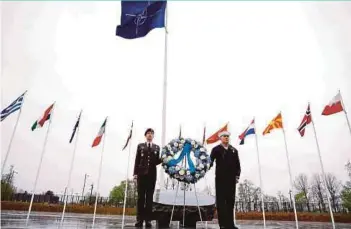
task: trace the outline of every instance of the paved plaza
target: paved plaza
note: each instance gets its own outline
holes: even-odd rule
[[[59,228],[60,222],[60,213],[45,213],[33,212],[30,218],[29,228],[42,229],[55,229]],[[3,211],[1,214],[1,228],[6,229],[25,228],[26,212],[12,211]],[[92,215],[86,214],[73,214],[67,213],[65,219],[64,223],[62,228],[73,229],[83,229],[92,228]],[[114,216],[98,215],[96,219],[95,229],[112,229],[121,228],[122,216]],[[266,229],[295,229],[295,222],[268,221]],[[264,227],[262,221],[237,221],[237,224],[240,229],[259,229]],[[300,229],[328,229],[333,227],[328,223],[315,223],[299,222]],[[215,221],[205,223],[197,222],[197,228],[219,229],[218,225]],[[130,229],[134,228],[133,224],[136,218],[132,216],[126,216],[126,228]],[[337,229],[351,229],[351,224],[337,224]],[[172,229],[179,228],[179,222],[172,222]],[[153,220],[153,228],[156,228],[156,222]]]

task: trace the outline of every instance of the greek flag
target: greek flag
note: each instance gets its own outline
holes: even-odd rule
[[[149,32],[155,28],[161,28],[165,27],[165,17],[166,1],[121,1],[122,8],[121,19],[121,24],[117,26],[116,35],[128,39],[133,39],[142,37],[146,36]]]
[[[21,109],[24,99],[24,96],[26,92],[23,93],[23,94],[14,101],[7,107],[1,111],[1,121],[2,121],[8,116],[18,110]]]

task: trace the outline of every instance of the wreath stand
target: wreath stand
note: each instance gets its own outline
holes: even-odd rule
[[[198,199],[196,187],[195,183],[194,182],[194,187],[195,195],[197,203],[197,206],[200,218],[201,224],[205,227],[203,228],[207,228],[207,220],[205,226],[204,225]],[[178,195],[180,181],[178,181],[177,186],[177,188],[173,203],[173,205],[170,219],[169,226],[171,226],[171,224],[173,217],[174,209],[176,204],[176,200]],[[184,188],[183,205],[183,221],[181,226],[184,228],[185,226],[185,211],[186,205],[185,207],[186,189],[186,182],[181,182],[184,184]],[[187,158],[185,157],[183,161],[183,164],[186,169],[187,167]]]

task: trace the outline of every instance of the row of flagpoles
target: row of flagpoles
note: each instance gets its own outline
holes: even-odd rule
[[[310,104],[308,104],[305,114],[297,130],[302,138],[305,134],[305,130],[308,124],[312,124],[314,135],[320,163],[323,179],[323,184],[327,192],[327,198],[333,229],[335,229],[335,223],[330,200],[330,194],[327,188],[327,182],[318,140],[314,123],[311,113],[310,108]],[[263,186],[259,153],[258,141],[256,132],[255,119],[253,119],[250,124],[245,130],[239,137],[240,145],[243,145],[246,137],[250,135],[255,135],[256,149],[257,155],[257,159],[259,170],[259,176],[261,192],[261,199],[262,203],[263,215],[264,228],[266,228],[265,211],[263,197]],[[291,190],[293,190],[293,181],[288,150],[281,112],[272,120],[264,130],[262,134],[265,135],[269,134],[274,129],[282,129],[283,135],[284,137],[285,149],[287,160]],[[351,134],[351,128],[350,124],[340,91],[333,98],[329,104],[325,106],[323,110],[322,115],[327,116],[342,112],[344,113],[350,134]],[[228,131],[228,124],[227,124],[219,130],[209,138],[206,141],[208,144],[213,143],[219,140],[218,133],[224,131]],[[298,228],[298,221],[295,202],[295,198],[292,198],[295,218],[296,228]],[[205,129],[204,131],[204,140],[205,138]]]
[[[40,160],[33,187],[30,205],[28,211],[26,225],[27,223],[31,212],[32,206],[42,162],[45,153],[46,145],[54,112],[55,102],[45,110],[43,114],[38,120],[34,122],[31,128],[33,131],[44,126],[47,121],[49,122],[40,158]],[[20,117],[25,96],[27,91],[26,91],[6,108],[1,111],[1,121],[3,121],[10,115],[19,110],[17,120],[12,133],[9,145],[2,167],[1,173],[3,173],[11,148],[12,143]],[[263,135],[267,135],[274,129],[282,129],[288,166],[291,189],[293,191],[293,183],[288,150],[282,118],[282,114],[280,112],[275,118],[271,120],[267,127],[263,130]],[[326,185],[325,174],[324,168],[321,156],[316,132],[310,109],[310,105],[309,103],[307,109],[301,123],[297,129],[302,138],[305,134],[306,125],[312,124],[322,172],[324,179],[324,185]],[[344,112],[350,133],[351,135],[351,129],[350,124],[340,91],[339,91],[329,104],[325,106],[322,115],[332,115],[340,112]],[[255,118],[239,137],[240,145],[243,145],[246,137],[254,133],[256,141],[257,157],[259,169],[260,187],[262,191],[263,189],[260,160],[259,157],[259,150],[255,122]],[[74,164],[75,153],[78,140],[78,135],[82,111],[80,111],[71,136],[68,143],[72,143],[74,139],[75,139],[73,152],[69,172],[68,180],[66,188],[69,188],[71,183],[71,176]],[[218,133],[225,130],[228,130],[228,123],[212,135],[206,139],[206,127],[204,127],[203,138],[203,142],[209,144],[215,143],[219,140]],[[99,131],[92,144],[92,148],[98,146],[101,142],[106,130],[108,118],[106,117]],[[100,178],[102,166],[105,137],[102,144],[102,150],[100,162],[97,189],[97,193],[99,189]],[[132,137],[133,121],[132,123],[129,135],[125,144],[123,150],[128,146]],[[328,196],[329,209],[333,225],[333,229],[335,227],[333,214],[331,208],[329,192],[327,198]],[[61,227],[63,221],[67,202],[67,198],[65,198],[61,221]],[[293,198],[293,203],[296,225],[298,227],[297,213],[296,212],[295,201]],[[263,190],[261,194],[263,209],[263,214],[264,226],[265,224],[265,218],[263,198]],[[93,223],[94,225],[97,202],[97,197],[95,201]],[[129,168],[130,150],[129,148],[128,166]],[[180,129],[179,137],[181,137],[181,127]],[[127,188],[126,186],[125,192],[127,192]]]

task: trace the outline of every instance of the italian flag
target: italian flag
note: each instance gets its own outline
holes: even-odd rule
[[[31,128],[32,131],[36,130],[35,129],[43,127],[46,121],[50,119],[52,111],[53,110],[54,104],[53,104],[48,108],[46,109],[42,117],[36,121],[34,123]]]
[[[107,122],[107,118],[106,118],[101,127],[100,128],[100,129],[96,137],[93,142],[92,147],[98,146],[100,143],[103,136],[105,132],[106,122]]]

